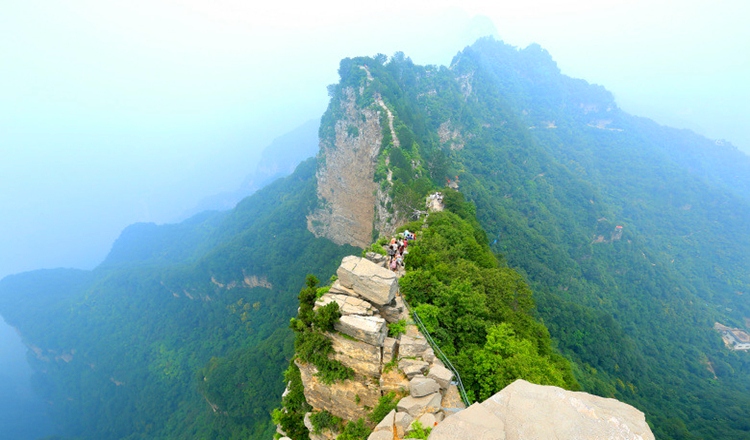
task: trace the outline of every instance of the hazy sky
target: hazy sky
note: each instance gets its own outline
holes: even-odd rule
[[[126,0],[3,1],[0,14],[0,275],[43,267],[91,267],[101,260],[122,228],[135,221],[166,222],[176,218],[205,196],[236,188],[255,165],[259,150],[275,137],[322,113],[327,102],[326,85],[335,82],[341,57],[403,51],[417,63],[448,64],[455,53],[488,28],[472,28],[474,15],[487,15],[502,40],[522,48],[535,41],[547,48],[564,73],[606,86],[625,110],[673,125],[690,127],[712,138],[725,138],[746,151],[750,151],[750,94],[749,5],[743,1],[462,1],[458,7],[453,1],[294,2]]]

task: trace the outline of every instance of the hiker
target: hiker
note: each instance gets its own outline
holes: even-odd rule
[[[390,269],[395,272],[397,272],[398,268],[398,262],[396,258],[392,258],[390,265]]]
[[[389,259],[389,261],[393,259],[396,253],[394,247],[391,245],[389,245],[387,249],[387,255]]]

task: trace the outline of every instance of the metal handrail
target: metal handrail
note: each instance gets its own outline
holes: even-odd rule
[[[400,295],[405,305],[413,317],[415,322],[418,326],[436,355],[443,363],[454,375],[456,379],[456,384],[461,398],[463,402],[467,407],[471,405],[463,385],[460,375],[457,370],[432,338],[419,317],[415,310],[410,307],[403,295]]]

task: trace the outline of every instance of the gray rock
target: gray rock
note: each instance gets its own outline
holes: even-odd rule
[[[398,340],[394,338],[386,337],[384,341],[383,348],[382,360],[383,364],[387,364],[393,361],[396,354],[398,350]]]
[[[327,333],[328,338],[332,341],[333,352],[330,357],[343,363],[344,365],[353,369],[355,373],[375,378],[380,376],[381,364],[381,352],[380,348],[358,340],[353,340],[342,335],[343,334],[335,333]]]
[[[418,417],[425,413],[435,413],[440,410],[441,398],[440,393],[437,392],[423,397],[418,397],[408,396],[402,399],[397,405],[397,410],[400,412],[406,412],[413,417]]]
[[[416,376],[410,380],[409,386],[410,394],[414,397],[422,397],[439,391],[440,387],[436,381],[430,378],[422,376]]]
[[[398,363],[399,369],[401,369],[409,380],[418,375],[423,375],[429,370],[429,366],[426,362],[418,360],[410,359],[401,359]]]
[[[305,364],[296,359],[295,364],[299,367],[306,401],[317,410],[325,410],[338,417],[348,420],[356,420],[361,417],[366,417],[370,411],[366,407],[373,408],[378,404],[381,394],[378,382],[368,376],[356,376],[351,380],[338,381],[332,384],[323,383],[317,375],[319,371],[313,364]]]
[[[480,404],[476,403],[468,408],[446,419],[441,423],[434,427],[428,439],[431,440],[462,440],[466,439],[479,440],[505,440],[504,422]]]
[[[334,328],[338,331],[359,340],[378,347],[382,347],[386,338],[388,330],[385,320],[379,317],[372,316],[346,315],[340,318],[338,322],[334,324]]]
[[[373,430],[373,432],[382,431],[388,431],[392,433],[396,411],[397,410],[393,410],[387,414],[376,426]]]
[[[406,430],[408,433],[414,429],[414,423],[419,422],[423,428],[433,428],[437,424],[437,420],[434,414],[430,413],[425,413],[419,417],[419,418],[412,422]]]
[[[384,267],[385,264],[387,260],[387,256],[374,252],[367,252],[365,256],[365,258],[374,263],[380,266]]]
[[[403,309],[398,307],[394,300],[391,304],[379,307],[378,306],[378,311],[381,316],[389,323],[397,323],[401,318],[402,313]]]
[[[409,413],[405,412],[397,412],[394,419],[394,422],[397,427],[400,427],[405,430],[410,424],[414,419]]]
[[[327,305],[332,302],[336,302],[342,315],[353,315],[351,314],[370,316],[378,312],[369,302],[358,297],[351,296],[344,294],[334,293],[328,292],[315,301],[314,310],[316,310]]]
[[[443,411],[439,411],[438,413],[435,413],[435,418],[437,423],[439,423],[443,421],[445,417],[445,415]]]
[[[400,338],[399,359],[414,357],[422,357],[425,351],[429,346],[426,340],[422,337],[414,337],[407,335],[402,335]]]
[[[339,280],[336,280],[331,286],[328,293],[337,294],[341,294],[354,297],[360,297],[351,289],[343,286]]]
[[[288,437],[284,436],[285,437],[282,437],[278,440],[292,440]]]
[[[631,406],[613,399],[604,398],[580,392],[570,392],[557,387],[536,385],[518,379],[513,383],[481,404],[476,404],[446,419],[435,428],[430,436],[429,440],[449,440],[466,438],[508,440],[575,439],[579,438],[633,440],[653,440],[654,436],[645,421],[644,414]]]
[[[384,306],[390,303],[395,298],[398,287],[397,275],[393,272],[377,265],[366,259],[354,256],[348,256],[343,259],[337,271],[338,280],[342,286],[353,290],[360,296],[378,306]]]
[[[373,432],[368,436],[368,440],[393,440],[393,433],[388,431],[382,430],[381,431],[377,431]]]
[[[453,377],[453,373],[449,370],[441,365],[437,365],[433,363],[429,370],[427,377],[432,379],[436,381],[439,385],[441,389],[447,389],[450,384]]]

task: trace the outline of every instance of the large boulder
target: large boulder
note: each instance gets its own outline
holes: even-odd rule
[[[441,365],[433,364],[430,368],[427,377],[433,379],[439,384],[441,389],[447,389],[451,382],[454,376],[452,372],[446,368]]]
[[[342,315],[353,315],[351,314],[371,316],[377,312],[377,310],[370,303],[360,298],[344,294],[332,293],[328,292],[321,296],[315,303],[314,310],[321,308],[332,302],[336,302]]]
[[[398,366],[404,373],[408,379],[412,379],[416,376],[423,375],[427,372],[429,368],[429,364],[426,362],[414,359],[402,359],[398,361]]]
[[[400,345],[398,357],[399,359],[406,358],[421,358],[429,346],[426,339],[420,335],[416,335],[413,337],[406,334],[400,337]]]
[[[383,346],[388,333],[388,328],[384,319],[379,317],[372,316],[350,315],[344,315],[334,324],[334,328],[340,332],[371,345],[379,347]]]
[[[442,398],[439,392],[434,393],[423,397],[418,397],[408,396],[400,400],[397,405],[397,411],[401,412],[405,412],[416,418],[425,413],[435,413],[441,410],[441,400]]]
[[[380,376],[381,364],[381,351],[379,347],[357,340],[352,339],[336,332],[326,334],[332,342],[333,353],[330,357],[341,362],[346,366],[351,368],[358,374],[376,378]]]
[[[654,436],[645,421],[644,414],[633,407],[613,399],[604,398],[580,392],[570,392],[557,387],[536,385],[522,380],[518,380],[481,404],[476,404],[446,419],[435,428],[430,436],[429,440],[447,440],[471,438],[504,440],[585,439],[652,440]]]
[[[417,376],[410,380],[409,385],[410,394],[414,397],[422,397],[439,391],[440,387],[436,381],[432,379],[422,376],[423,377]]]
[[[390,304],[395,297],[398,289],[397,275],[393,272],[378,265],[364,258],[353,256],[348,256],[343,259],[341,264],[337,271],[338,280],[342,286],[353,290],[359,295],[378,306],[384,306]]]
[[[506,440],[505,431],[503,421],[496,416],[480,404],[476,403],[468,408],[446,419],[433,428],[428,440],[462,440],[466,439],[479,440]]]
[[[306,401],[316,410],[325,410],[338,417],[348,420],[355,420],[366,417],[370,412],[370,408],[377,406],[381,395],[377,381],[366,376],[356,376],[350,380],[339,381],[332,384],[324,384],[317,376],[318,370],[314,365],[301,362],[297,359],[295,363],[299,367]]]

